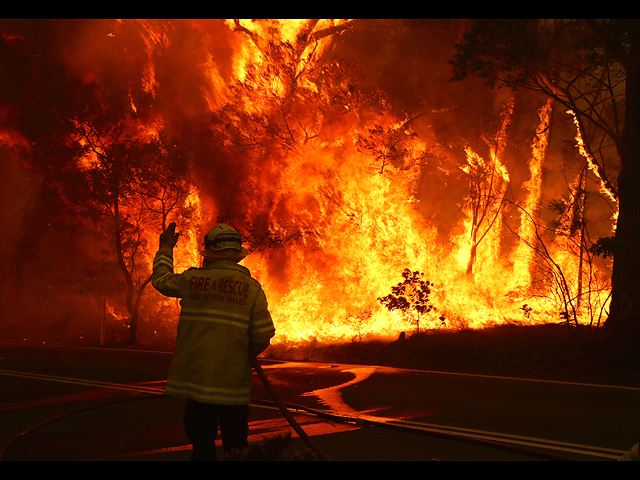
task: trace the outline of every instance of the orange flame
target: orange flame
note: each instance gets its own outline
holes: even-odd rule
[[[539,111],[539,127],[530,151],[529,179],[522,187],[526,193],[522,209],[532,216],[521,214],[517,234],[521,240],[506,257],[502,252],[507,227],[503,218],[505,192],[511,180],[505,161],[505,143],[514,105],[512,100],[507,106],[502,126],[486,158],[467,147],[463,173],[491,172],[493,206],[482,226],[473,234],[473,215],[468,205],[462,208],[463,217],[446,244],[438,240],[438,228],[421,214],[416,192],[424,173],[418,160],[435,145],[412,132],[405,122],[388,111],[378,112],[384,127],[398,132],[407,148],[403,154],[381,166],[359,148],[356,140],[370,131],[373,121],[363,115],[340,118],[340,133],[296,146],[281,163],[268,165],[279,173],[271,176],[266,169],[255,185],[256,193],[244,207],[249,217],[264,214],[269,220],[269,232],[274,233],[295,227],[300,234],[299,241],[274,250],[254,251],[242,262],[264,286],[276,327],[275,342],[348,341],[357,338],[393,337],[412,328],[403,314],[386,310],[377,299],[388,294],[405,268],[426,273],[424,277],[434,283],[430,300],[438,308],[421,320],[421,328],[477,328],[506,323],[541,323],[558,320],[557,305],[548,297],[532,291],[536,236],[533,220],[537,221],[541,198],[541,173],[547,151],[551,109],[550,101]],[[194,212],[189,225],[179,225],[182,236],[174,254],[176,272],[200,264],[200,237],[212,225],[203,225],[203,195],[196,180],[185,203]],[[247,25],[262,38],[293,42],[307,20],[274,20],[266,23],[226,20],[226,25],[234,31]],[[231,70],[235,81],[244,81],[250,64],[261,66],[266,61],[251,37],[241,36],[234,48]],[[217,110],[231,90],[211,57],[202,66],[211,84],[211,95],[206,99],[209,110]],[[570,278],[580,275],[574,254],[562,246],[554,244],[549,252]],[[152,93],[155,88],[155,72],[148,67],[145,88]],[[474,234],[475,269],[469,275],[470,237]],[[257,103],[245,105],[251,113],[259,113],[269,106]],[[605,288],[593,294],[599,307],[606,303]],[[149,232],[149,245],[156,244],[158,231]],[[283,84],[272,84],[274,95],[282,94]],[[580,320],[588,323],[587,313],[581,312]],[[259,203],[265,198],[273,200],[268,205]],[[333,25],[327,19],[320,25]],[[315,89],[311,83],[302,88]],[[154,252],[149,252],[148,265]]]

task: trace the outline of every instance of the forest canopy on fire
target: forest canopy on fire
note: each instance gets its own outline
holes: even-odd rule
[[[451,60],[472,52],[458,48],[470,26],[463,20],[0,20],[0,149],[2,224],[2,336],[8,340],[79,344],[170,343],[174,337],[180,304],[159,294],[150,285],[151,265],[160,233],[173,221],[181,235],[174,253],[176,274],[201,263],[200,249],[205,232],[221,221],[240,231],[250,254],[243,262],[264,287],[276,327],[276,342],[342,341],[394,337],[416,324],[410,309],[388,309],[381,303],[409,270],[429,288],[429,306],[414,302],[421,330],[481,328],[501,324],[567,323],[600,326],[607,320],[611,298],[612,258],[593,247],[614,235],[618,210],[616,191],[620,160],[615,148],[557,98],[532,88],[496,88],[478,74],[478,64],[466,64],[468,76],[453,70]],[[611,70],[610,85],[619,95],[625,78]],[[405,283],[407,298],[418,287]]]

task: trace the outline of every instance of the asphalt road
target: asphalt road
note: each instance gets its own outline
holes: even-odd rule
[[[562,459],[606,461],[616,460],[640,440],[640,389],[403,370],[390,368],[309,363],[280,363],[261,360],[262,367],[279,398],[290,407],[296,420],[320,450],[333,460],[354,461],[393,460],[504,460],[517,461]],[[170,357],[168,353],[38,346],[0,345],[0,460],[107,460],[118,461],[189,460],[191,451],[182,427],[183,400],[162,394]],[[263,384],[254,373],[250,422],[250,443],[289,433],[295,441],[285,452],[304,459],[313,451],[299,438],[276,407]]]

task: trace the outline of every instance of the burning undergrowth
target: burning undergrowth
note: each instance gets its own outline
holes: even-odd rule
[[[447,62],[462,25],[455,22],[416,23],[371,21],[102,21],[3,23],[3,48],[13,53],[17,72],[32,80],[4,79],[12,87],[3,98],[2,165],[6,171],[2,213],[12,235],[3,239],[3,265],[10,274],[4,279],[5,330],[21,337],[63,342],[78,341],[114,343],[172,344],[179,304],[162,297],[149,286],[150,265],[160,231],[173,220],[182,234],[176,253],[176,271],[199,264],[199,241],[211,225],[223,220],[241,232],[250,254],[243,262],[264,286],[276,326],[275,344],[333,343],[397,337],[402,331],[480,329],[503,324],[533,325],[560,321],[595,326],[605,321],[610,284],[609,265],[588,252],[589,239],[610,232],[612,207],[584,165],[571,116],[534,94],[495,92],[480,84],[450,85]],[[390,308],[378,299],[388,297],[408,269],[429,283],[429,309],[410,299],[420,284],[407,285],[403,293],[412,307]]]

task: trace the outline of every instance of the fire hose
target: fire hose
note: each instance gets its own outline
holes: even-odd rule
[[[261,367],[254,354],[251,353],[249,356],[254,369],[268,392],[281,412],[295,431],[300,437],[318,456],[321,460],[328,461],[332,460],[303,430],[284,404],[275,393],[271,384]],[[80,413],[114,404],[135,400],[148,398],[149,394],[154,395],[158,393],[144,392],[142,396],[134,398],[122,399],[90,406],[62,414],[48,419],[32,426],[21,432],[0,446],[0,462],[7,448],[14,443],[20,438],[29,433],[51,423]]]
[[[331,421],[346,424],[355,425],[359,427],[375,427],[388,429],[413,434],[422,435],[474,444],[513,452],[552,461],[576,461],[574,458],[541,451],[529,448],[525,448],[503,442],[488,440],[456,433],[442,431],[431,429],[423,429],[395,424],[384,421],[378,421],[356,417],[350,417],[327,412],[307,407],[302,405],[288,404],[285,408],[291,409]],[[252,399],[252,404],[259,405],[269,405],[267,401]]]
[[[144,400],[158,394],[143,392],[141,395],[133,398],[120,399],[112,401],[105,402],[64,413],[47,419],[29,427],[11,438],[0,447],[0,461],[2,461],[6,450],[19,439],[27,434],[52,423],[77,414],[104,407],[111,405],[138,400]]]
[[[440,431],[418,429],[408,426],[393,424],[387,422],[340,415],[299,405],[289,404],[285,405],[275,393],[272,386],[254,355],[249,355],[253,367],[275,404],[299,436],[318,456],[322,460],[331,460],[303,430],[293,417],[289,409],[307,413],[326,420],[349,424],[354,424],[360,427],[376,427],[390,429],[398,431],[466,442],[520,453],[549,460],[564,461],[571,461],[576,459],[568,457],[515,446],[501,442],[480,439],[475,437]],[[16,435],[0,447],[0,461],[2,461],[5,451],[22,436],[49,424],[79,413],[117,403],[148,399],[149,395],[153,396],[164,393],[149,389],[135,388],[142,395],[131,398],[117,400],[93,405],[53,417],[30,427]],[[252,399],[251,403],[258,405],[268,405],[266,401]]]
[[[278,408],[294,430],[300,437],[318,456],[321,460],[330,461],[331,459],[303,430],[284,404],[275,393],[272,386],[256,357],[253,353],[250,353],[250,358],[254,369],[267,391],[274,401]]]
[[[501,449],[553,461],[575,461],[569,457],[516,446],[499,442],[481,439],[464,435],[432,430],[420,430],[410,427],[392,424],[382,421],[374,421],[369,419],[353,418],[321,411],[300,405],[293,405],[289,407],[328,420],[360,426],[385,428],[408,433],[416,433],[440,438],[456,440],[479,445]],[[274,402],[296,432],[322,460],[331,461],[330,457],[318,447],[316,443],[307,435],[297,422],[286,406],[275,393],[271,384],[265,374],[255,355],[251,353],[250,358],[254,369]],[[266,404],[266,402],[252,400],[253,403]]]
[[[252,362],[257,373],[278,407],[294,429],[307,444],[323,460],[331,460],[302,429],[292,416],[288,409],[289,408],[332,421],[349,424],[354,424],[361,427],[381,427],[409,433],[431,436],[487,446],[516,452],[549,460],[564,461],[572,461],[572,458],[515,446],[499,442],[485,440],[452,433],[423,430],[370,420],[343,416],[330,413],[300,405],[289,404],[289,407],[282,403],[273,390],[271,385],[258,362],[254,357]],[[4,454],[9,447],[25,435],[49,424],[80,413],[114,404],[147,399],[160,393],[139,392],[143,394],[132,398],[115,400],[90,406],[55,416],[28,428],[13,437],[0,447],[0,461],[4,460]],[[252,399],[252,403],[258,405],[268,405],[266,401]]]

